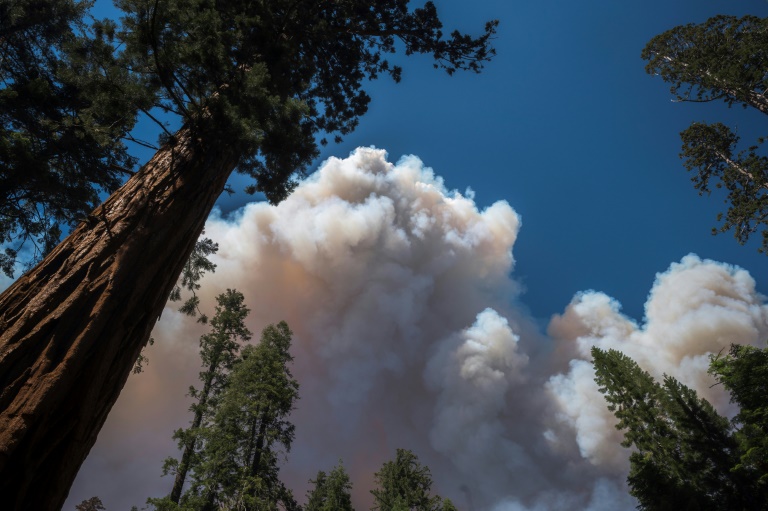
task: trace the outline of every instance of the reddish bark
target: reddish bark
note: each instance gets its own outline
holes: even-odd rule
[[[187,129],[177,133],[175,146],[166,145],[135,175],[41,262],[0,295],[0,501],[4,510],[56,510],[62,507],[72,483],[128,377],[209,214],[237,160],[226,147],[205,147],[193,142]]]

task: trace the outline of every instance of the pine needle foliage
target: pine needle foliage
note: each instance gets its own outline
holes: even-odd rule
[[[676,101],[693,102],[723,101],[730,107],[735,105],[753,109],[768,115],[768,19],[755,17],[716,16],[701,24],[690,24],[676,27],[653,38],[642,51],[642,58],[647,61],[646,72],[658,76],[671,85],[670,90]],[[709,194],[712,188],[723,189],[727,195],[728,209],[718,215],[719,226],[712,233],[733,231],[738,242],[744,244],[755,232],[762,232],[761,252],[768,253],[768,160],[764,146],[765,134],[759,134],[755,144],[745,147],[739,143],[741,138],[729,127],[721,123],[694,122],[681,133],[684,165],[692,174],[692,181],[700,194]]]
[[[758,489],[757,478],[733,470],[739,462],[740,452],[736,430],[728,419],[718,414],[710,403],[672,377],[666,376],[660,384],[630,358],[618,351],[593,348],[592,353],[596,373],[595,380],[618,421],[616,427],[624,432],[623,446],[632,448],[628,481],[631,493],[638,501],[640,510],[748,510],[760,508],[766,501],[766,494]]]
[[[35,262],[59,243],[62,231],[84,220],[101,201],[101,195],[111,193],[132,173],[135,161],[128,153],[124,140],[133,127],[138,109],[151,103],[151,91],[140,85],[136,76],[121,65],[114,54],[116,24],[111,21],[90,21],[87,14],[91,2],[76,0],[1,0],[0,6],[0,156],[0,243],[4,245],[4,253],[0,255],[0,269],[9,276],[13,276],[18,253],[26,246]]]
[[[375,475],[376,488],[370,491],[374,498],[373,511],[442,511],[444,502],[441,497],[431,495],[432,477],[429,468],[420,464],[418,458],[412,451],[398,448],[394,460],[385,462],[381,468]],[[452,506],[449,500],[447,505]]]
[[[215,412],[210,421],[200,432],[199,464],[195,467],[190,489],[182,496],[181,504],[189,509],[204,510],[227,507],[253,511],[271,511],[280,508],[288,510],[299,509],[291,492],[279,479],[279,463],[290,450],[295,434],[295,428],[288,418],[298,397],[298,384],[291,374],[290,365],[293,359],[289,352],[292,333],[285,322],[264,328],[259,345],[249,345],[243,348],[228,377],[225,389],[215,404]]]
[[[751,346],[732,345],[728,355],[714,357],[709,370],[730,393],[732,402],[738,405],[740,411],[733,419],[736,428],[735,437],[739,445],[740,460],[733,470],[749,479],[758,479],[758,493],[768,502],[768,404],[765,399],[768,394],[768,348],[761,349]]]
[[[319,471],[315,479],[309,481],[313,486],[311,490],[307,493],[307,503],[303,511],[354,511],[352,505],[350,492],[352,488],[352,484],[348,475],[341,461],[327,474],[323,471]]]
[[[489,46],[498,22],[487,22],[483,35],[473,37],[456,31],[445,37],[433,2],[409,11],[408,0],[385,0],[374,2],[358,0],[236,0],[225,2],[213,0],[118,0],[117,4],[125,13],[121,34],[130,68],[138,72],[150,90],[159,90],[155,105],[163,111],[175,114],[207,144],[225,144],[240,155],[238,170],[255,179],[247,191],[264,193],[272,203],[283,199],[292,188],[291,176],[304,171],[318,153],[317,142],[326,143],[326,134],[338,140],[356,127],[360,116],[366,113],[370,99],[362,85],[384,73],[399,81],[402,70],[383,57],[401,45],[406,55],[421,53],[432,55],[435,66],[451,74],[460,69],[479,72],[495,51]]]
[[[189,387],[189,395],[195,400],[190,409],[193,415],[190,427],[176,430],[173,436],[182,452],[181,459],[167,458],[163,467],[163,474],[173,473],[175,477],[173,487],[168,499],[175,504],[179,502],[188,473],[195,471],[202,462],[199,452],[202,446],[201,436],[213,419],[221,398],[229,382],[229,374],[236,360],[240,346],[251,338],[251,333],[244,323],[250,311],[245,305],[243,294],[235,290],[228,290],[216,297],[218,305],[211,321],[211,331],[200,338],[200,349],[201,363],[204,368],[199,374],[202,388]],[[153,502],[160,509],[164,509],[162,499]]]

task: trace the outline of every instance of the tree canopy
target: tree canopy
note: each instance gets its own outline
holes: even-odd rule
[[[398,448],[394,460],[385,462],[381,468],[375,475],[376,488],[370,491],[374,498],[374,504],[371,509],[375,511],[440,511],[454,509],[453,504],[447,499],[431,495],[432,477],[429,468],[421,465],[417,457],[412,451]]]
[[[286,322],[264,328],[259,344],[245,346],[226,380],[226,387],[217,401],[209,422],[199,432],[197,437],[201,442],[199,460],[193,468],[192,484],[180,501],[187,508],[206,510],[237,504],[248,510],[277,510],[278,503],[288,510],[297,507],[291,493],[279,479],[279,464],[281,455],[290,451],[295,428],[288,418],[298,397],[298,383],[292,376],[289,365],[293,359],[289,352],[292,334]]]
[[[653,38],[642,51],[642,58],[647,61],[646,71],[671,84],[671,92],[677,101],[700,102],[724,101],[728,106],[740,105],[768,115],[768,19],[749,16],[739,18],[731,16],[716,16],[701,24],[690,24],[676,27]],[[709,193],[712,188],[723,188],[727,193],[728,210],[717,217],[722,223],[714,232],[725,232],[733,229],[737,240],[744,244],[754,232],[761,231],[763,239],[760,251],[768,253],[768,161],[763,145],[765,134],[759,134],[755,144],[744,147],[739,145],[740,137],[729,127],[721,123],[695,122],[680,134],[683,142],[681,155],[686,168],[693,173],[692,181],[701,194]]]
[[[638,499],[641,510],[749,510],[758,508],[768,500],[765,484],[759,482],[759,475],[753,470],[735,470],[744,451],[744,442],[739,442],[739,433],[727,419],[717,413],[709,402],[697,396],[695,392],[668,375],[659,383],[627,356],[615,350],[604,351],[593,347],[592,352],[596,374],[595,380],[618,421],[616,428],[625,431],[623,446],[634,448],[629,457],[631,467],[628,479],[631,494]],[[714,372],[733,367],[734,358],[712,362]],[[764,386],[763,375],[738,373],[749,379],[751,385]],[[729,376],[728,381],[737,381]]]
[[[382,57],[400,46],[406,54],[429,53],[449,75],[458,70],[479,71],[495,52],[489,44],[497,23],[489,21],[482,36],[474,37],[455,31],[445,38],[434,3],[410,11],[406,0],[367,2],[356,0],[318,2],[303,0],[217,2],[210,0],[118,0],[117,5],[126,13],[121,25],[112,20],[86,21],[90,2],[83,0],[17,1],[0,4],[0,84],[0,166],[0,239],[6,245],[0,266],[10,277],[20,249],[31,240],[36,261],[58,243],[63,230],[71,229],[131,175],[136,161],[126,150],[125,140],[151,145],[130,135],[139,111],[158,123],[165,132],[161,142],[174,139],[167,122],[169,112],[210,142],[228,143],[238,155],[238,170],[255,178],[247,192],[261,191],[274,203],[291,191],[291,175],[304,172],[317,153],[317,141],[329,134],[337,139],[353,130],[371,101],[363,88],[365,81],[386,73],[398,81],[402,71]]]
[[[58,244],[63,225],[71,228],[87,216],[101,201],[101,194],[113,192],[131,174],[135,161],[128,153],[124,141],[133,127],[137,110],[149,102],[148,90],[139,85],[136,76],[118,63],[114,54],[115,24],[109,21],[87,22],[86,17],[89,2],[77,0],[17,0],[0,2],[0,102],[0,243],[6,246],[0,257],[0,267],[7,275],[12,276],[17,253],[27,244],[37,259]]]
[[[740,460],[733,470],[751,479],[756,478],[762,495],[768,499],[768,405],[765,398],[768,393],[768,349],[759,349],[752,346],[733,345],[727,355],[714,357],[709,370],[730,393],[732,402],[738,405],[739,411],[733,420],[736,426],[735,437],[739,444]]]
[[[307,493],[307,503],[304,508],[304,511],[353,511],[350,492],[352,484],[346,471],[341,461],[327,474],[323,471],[319,471],[315,479],[310,481],[313,485],[312,489]]]
[[[435,66],[451,74],[458,70],[480,71],[495,52],[489,45],[498,22],[487,22],[484,34],[476,38],[455,31],[446,39],[433,2],[411,11],[406,0],[386,0],[375,2],[356,0],[316,1],[312,0],[234,1],[223,3],[210,0],[118,0],[117,5],[127,14],[119,38],[126,44],[125,58],[133,70],[149,70],[140,77],[150,90],[159,90],[155,105],[163,111],[175,113],[210,143],[227,143],[238,155],[238,170],[255,178],[248,190],[263,192],[273,203],[282,199],[291,190],[290,176],[303,172],[317,154],[318,135],[331,134],[338,139],[356,128],[359,117],[367,111],[370,99],[362,85],[384,73],[399,81],[402,70],[383,57],[401,46],[406,55],[422,52],[433,56]]]
[[[99,497],[93,497],[83,501],[79,504],[75,506],[76,511],[106,511]]]

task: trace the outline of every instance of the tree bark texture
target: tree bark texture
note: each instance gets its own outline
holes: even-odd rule
[[[71,485],[127,379],[203,227],[207,217],[238,159],[225,147],[207,147],[183,128],[175,137],[175,143],[166,145],[133,177],[100,206],[37,266],[24,275],[0,296],[0,501],[4,510],[31,511],[60,510]]]

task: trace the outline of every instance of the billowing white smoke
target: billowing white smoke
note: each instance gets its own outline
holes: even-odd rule
[[[403,157],[396,166],[386,161],[385,151],[360,148],[345,160],[331,159],[277,208],[262,204],[247,206],[235,223],[222,219],[211,219],[206,232],[221,243],[218,282],[232,261],[250,266],[241,270],[241,285],[257,304],[253,308],[257,324],[285,318],[297,333],[296,358],[304,388],[296,419],[321,438],[300,435],[296,449],[319,453],[315,468],[327,467],[340,456],[349,461],[353,473],[371,475],[397,446],[412,448],[438,472],[458,472],[480,503],[508,485],[508,466],[521,466],[522,449],[507,439],[500,417],[505,413],[512,384],[520,382],[527,357],[516,351],[518,336],[512,331],[521,320],[509,310],[518,286],[508,277],[513,265],[512,250],[520,224],[517,214],[503,201],[480,212],[470,196],[448,191],[440,180],[415,157]],[[453,469],[428,449],[430,444],[454,464]],[[495,310],[508,312],[513,326]]]
[[[348,409],[370,398],[369,391],[386,379],[399,376],[422,365],[433,343],[463,328],[487,305],[506,304],[516,289],[508,277],[512,264],[511,249],[519,229],[519,217],[502,201],[479,213],[471,199],[445,189],[442,182],[414,156],[402,159],[396,167],[386,161],[384,150],[359,149],[346,160],[332,159],[280,205],[253,204],[246,207],[235,223],[215,217],[207,224],[207,233],[220,243],[219,270],[207,286],[213,292],[235,284],[251,297],[257,325],[286,317],[301,339],[301,349],[311,352],[304,356],[322,359],[322,369],[331,384],[331,404]],[[242,274],[235,280],[224,283],[233,266]]]
[[[509,483],[509,474],[533,467],[523,448],[507,437],[507,428],[502,420],[510,404],[509,393],[525,379],[523,372],[529,358],[518,350],[519,337],[510,329],[508,322],[492,309],[487,309],[478,315],[474,325],[453,338],[441,343],[436,354],[427,364],[426,377],[428,383],[438,394],[430,437],[432,446],[449,459],[460,469],[465,484],[482,493],[492,494]]]
[[[357,509],[368,508],[374,473],[400,447],[412,449],[432,469],[437,489],[466,511],[569,510],[628,510],[634,507],[623,485],[626,461],[605,405],[592,382],[589,347],[619,347],[657,374],[667,372],[712,396],[705,375],[708,354],[731,342],[756,343],[766,332],[766,308],[746,272],[689,256],[659,278],[648,302],[645,328],[620,315],[618,303],[599,293],[581,293],[550,326],[551,341],[515,305],[520,289],[510,276],[520,219],[505,201],[479,211],[471,195],[452,191],[415,157],[405,157],[393,166],[381,150],[362,148],[345,159],[329,159],[281,205],[249,204],[232,218],[211,217],[205,233],[219,243],[218,269],[203,282],[202,308],[212,311],[215,296],[230,287],[242,291],[251,310],[249,326],[256,335],[265,325],[285,319],[294,331],[294,373],[301,383],[301,400],[293,416],[298,436],[282,472],[300,500],[309,478],[342,458],[353,479]],[[73,491],[73,504],[98,493],[111,510],[141,503],[145,496],[167,494],[171,480],[158,478],[162,458],[176,453],[169,434],[190,420],[182,397],[198,372],[197,339],[206,329],[174,311],[172,303],[153,332],[156,341],[146,373],[130,379]],[[552,375],[567,366],[568,374]]]
[[[728,398],[707,373],[710,355],[727,350],[731,343],[761,345],[768,334],[768,307],[764,303],[766,298],[756,292],[754,280],[742,269],[689,255],[671,266],[667,272],[658,275],[646,305],[645,325],[640,326],[620,313],[618,302],[601,293],[591,291],[577,295],[561,316],[554,317],[549,326],[549,335],[560,340],[561,350],[572,357],[569,373],[553,376],[546,385],[559,409],[558,418],[574,430],[581,454],[595,464],[622,467],[627,463],[627,453],[619,445],[620,434],[612,426],[616,423],[594,381],[594,371],[590,362],[590,350],[594,345],[604,350],[616,349],[630,356],[644,369],[660,380],[664,374],[672,376],[695,390],[714,404],[721,412],[728,413]],[[554,444],[562,440],[549,434]]]

